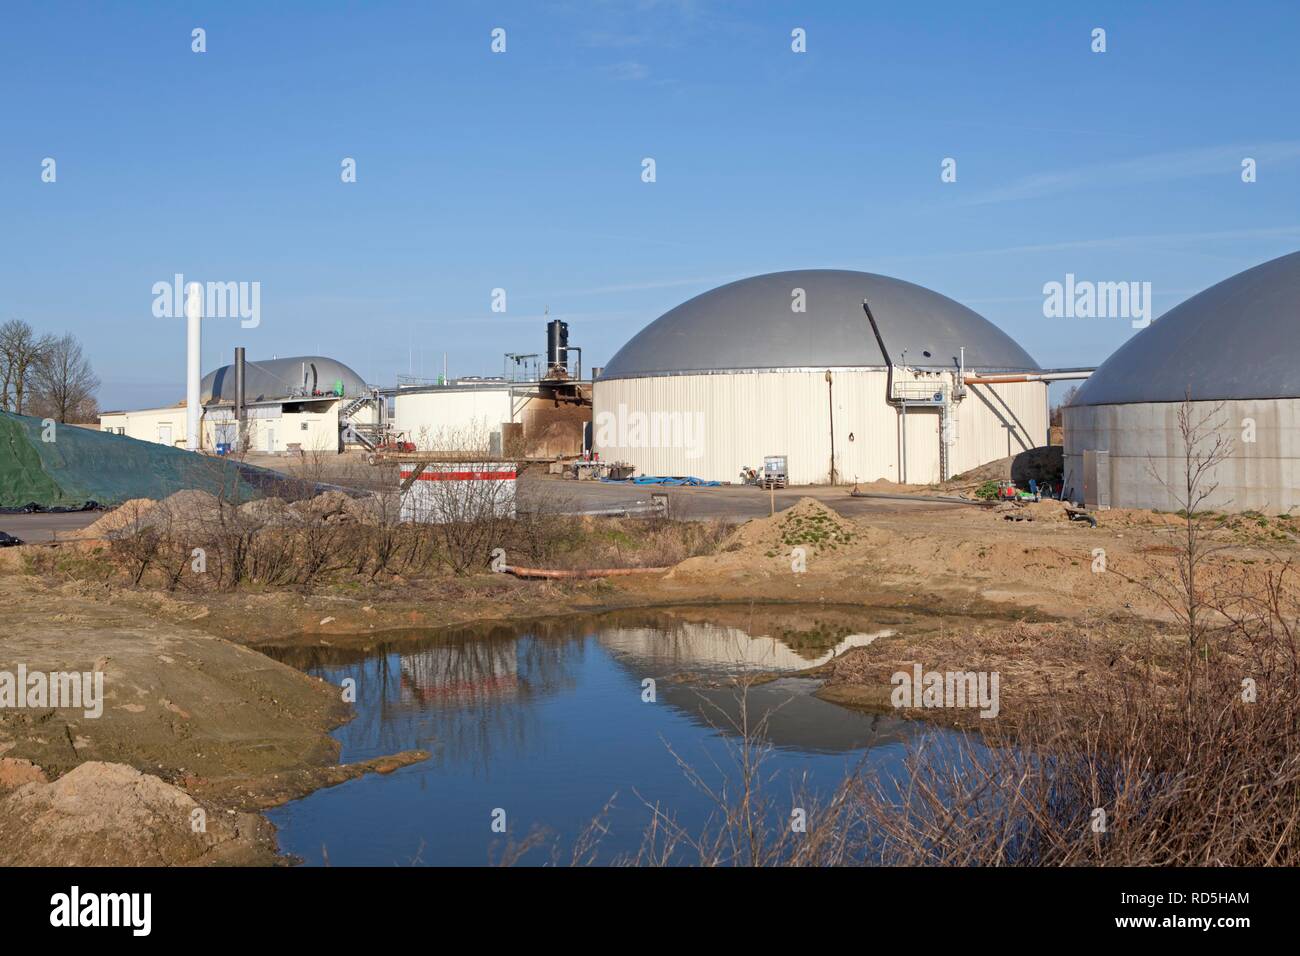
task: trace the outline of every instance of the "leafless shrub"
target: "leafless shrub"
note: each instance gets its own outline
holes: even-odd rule
[[[110,554],[125,566],[128,576],[133,584],[138,586],[155,561],[162,541],[162,533],[156,525],[148,519],[148,513],[137,504],[133,503],[125,506],[131,510],[127,520],[110,541]]]

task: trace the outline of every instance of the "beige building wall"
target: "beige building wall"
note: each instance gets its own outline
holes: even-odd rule
[[[332,401],[310,411],[283,413],[278,420],[271,419],[275,440],[275,447],[271,450],[279,452],[290,450],[290,446],[297,445],[302,452],[336,453],[339,449],[340,436],[339,431],[340,401]]]
[[[280,453],[290,451],[292,445],[299,445],[304,452],[320,451],[337,452],[339,442],[338,420],[342,400],[318,401],[310,411],[283,413],[279,405],[249,406],[245,432],[250,448],[257,451]],[[103,432],[123,435],[140,440],[185,447],[186,411],[184,405],[165,408],[106,413],[100,416],[100,427]],[[217,446],[217,426],[228,419],[217,420],[206,412],[201,423],[201,449],[211,451]]]
[[[937,409],[909,408],[906,418],[885,400],[887,373],[884,369],[836,369],[829,387],[823,370],[789,370],[695,374],[596,381],[592,439],[602,459],[632,463],[638,474],[662,476],[690,475],[707,480],[737,482],[742,466],[761,467],[765,455],[787,455],[791,484],[817,484],[829,481],[833,437],[836,478],[842,482],[902,479],[905,434],[908,483],[925,484],[940,481],[940,416]],[[1048,427],[1047,385],[1039,382],[968,387],[966,397],[955,405],[955,440],[951,448],[949,476],[1010,454],[1046,444]],[[951,387],[953,375],[945,373],[899,375],[896,380],[923,383],[925,387]]]
[[[169,445],[184,448],[186,441],[186,410],[184,406],[172,406],[164,408],[147,409],[108,413],[100,416],[100,426],[102,431],[115,434],[120,434],[139,440]]]

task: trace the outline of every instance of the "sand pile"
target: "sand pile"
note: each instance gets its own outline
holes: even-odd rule
[[[44,784],[48,782],[42,768],[25,759],[4,757],[0,759],[0,794],[10,791],[31,783]]]
[[[1032,479],[1039,482],[1058,482],[1062,480],[1064,464],[1062,447],[1058,445],[1042,446],[984,464],[952,478],[941,487],[954,490],[977,487],[986,481],[1014,480],[1021,488],[1028,488],[1028,482]]]
[[[295,516],[289,509],[288,503],[281,499],[272,497],[253,500],[240,506],[238,510],[241,519],[254,527],[279,527],[293,522]]]
[[[0,865],[36,866],[183,865],[199,863],[248,862],[247,857],[257,852],[256,837],[265,840],[265,825],[253,814],[231,814],[203,807],[181,789],[123,764],[92,761],[83,763],[53,783],[32,782],[20,787],[0,802]]]
[[[987,512],[994,515],[999,519],[1031,521],[1046,523],[1068,523],[1070,519],[1066,511],[1067,503],[1053,499],[1044,499],[1040,501],[1005,501],[994,506]]]
[[[191,490],[179,491],[158,502],[148,499],[133,499],[105,515],[79,533],[77,537],[84,539],[103,539],[112,540],[128,536],[149,528],[165,533],[179,534],[191,536],[201,534],[220,526],[224,514],[226,521],[233,520],[236,508],[232,505],[224,504],[215,496],[203,491]]]
[[[298,518],[319,520],[329,522],[347,519],[346,507],[351,500],[347,494],[339,491],[327,491],[313,498],[295,502],[288,507]]]
[[[238,506],[222,502],[208,492],[184,489],[159,502],[148,499],[135,499],[106,514],[75,536],[84,539],[114,539],[127,536],[147,528],[194,537],[237,523],[252,528],[292,526],[315,523],[373,523],[381,510],[376,501],[352,498],[341,491],[327,491],[313,498],[290,503],[275,497],[254,499]]]
[[[736,530],[722,546],[722,551],[749,550],[767,552],[788,553],[794,547],[803,547],[811,553],[834,549],[851,543],[856,534],[852,526],[834,511],[815,499],[804,497],[792,507],[774,516],[751,520]]]
[[[386,518],[389,522],[397,520],[399,512],[398,503],[395,496],[382,501],[377,495],[370,495],[363,498],[349,498],[342,509],[344,515],[361,524],[377,524]]]
[[[135,528],[146,526],[145,517],[157,502],[148,498],[138,498],[127,501],[117,508],[105,514],[90,525],[76,534],[75,537],[90,539],[95,538],[112,539],[122,533],[129,533]]]

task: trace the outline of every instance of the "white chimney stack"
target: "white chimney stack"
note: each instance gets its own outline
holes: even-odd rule
[[[202,287],[197,283],[190,283],[186,289],[185,311],[187,322],[187,335],[186,448],[192,451],[198,451],[200,447],[201,409],[200,403]]]

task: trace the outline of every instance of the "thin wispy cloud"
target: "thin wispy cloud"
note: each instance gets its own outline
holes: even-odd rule
[[[1207,176],[1233,176],[1240,173],[1242,159],[1252,157],[1264,168],[1290,165],[1300,158],[1300,141],[1280,141],[1265,144],[1220,146],[1163,152],[1122,160],[1034,174],[959,201],[958,205],[981,205],[1040,198],[1084,189],[1115,188]]]
[[[880,257],[876,261],[905,262],[979,256],[1006,256],[1076,250],[1107,250],[1137,247],[1147,248],[1155,244],[1170,244],[1181,245],[1208,242],[1251,241],[1294,238],[1300,240],[1300,225],[1231,230],[1142,234],[1010,246],[990,247],[913,255],[895,255]]]
[[[746,277],[749,273],[731,273],[723,275],[687,277],[633,282],[582,289],[562,290],[556,295],[577,296],[632,292],[697,285],[707,288]]]
[[[605,74],[616,81],[638,81],[647,79],[650,75],[649,67],[639,61],[629,60],[609,65],[603,69]]]

